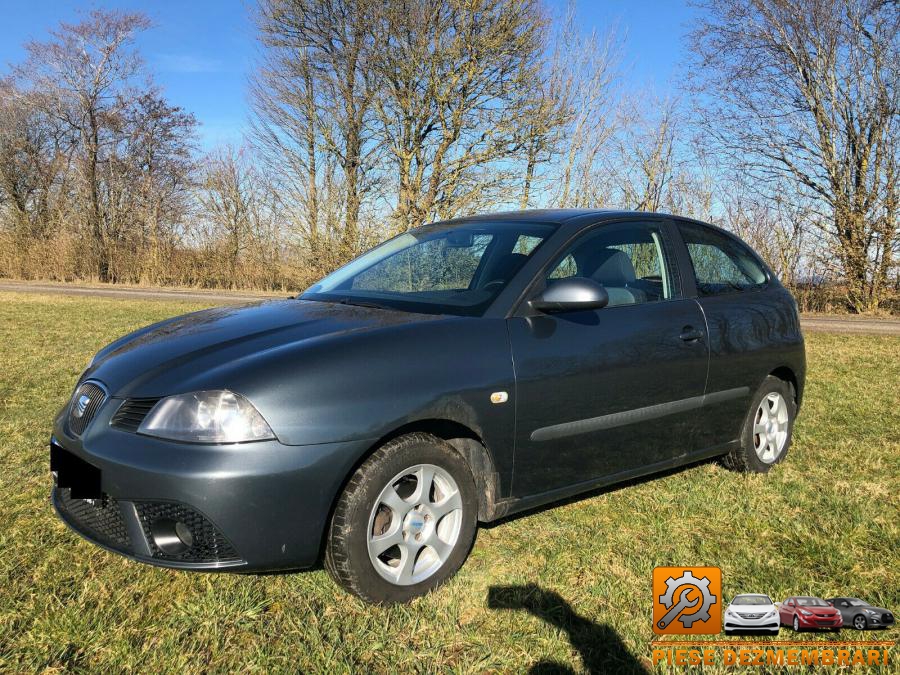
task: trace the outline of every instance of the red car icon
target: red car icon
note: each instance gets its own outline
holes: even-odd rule
[[[823,599],[809,596],[795,596],[787,599],[779,606],[780,621],[782,625],[792,626],[795,631],[826,628],[838,632],[843,625],[843,620],[839,611]]]

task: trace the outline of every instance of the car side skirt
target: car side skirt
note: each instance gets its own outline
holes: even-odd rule
[[[566,486],[562,488],[520,498],[512,498],[501,500],[494,504],[490,516],[484,522],[489,522],[581,494],[638,478],[666,471],[727,454],[738,446],[740,441],[736,439],[727,443],[715,446],[660,462]]]

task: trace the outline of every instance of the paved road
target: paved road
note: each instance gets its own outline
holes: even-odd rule
[[[142,299],[188,300],[206,302],[213,304],[237,304],[272,297],[285,297],[289,294],[191,290],[126,287],[90,286],[43,282],[28,282],[0,280],[0,291],[7,291],[52,294],[87,295],[106,297]],[[803,328],[808,331],[900,335],[900,319],[871,319],[859,317],[805,315],[800,318]]]
[[[216,304],[236,304],[274,297],[287,297],[289,293],[280,294],[268,293],[238,292],[215,290],[210,291],[155,288],[96,286],[43,282],[28,282],[0,280],[0,291],[24,292],[50,294],[83,295],[119,298],[177,300],[206,301]]]

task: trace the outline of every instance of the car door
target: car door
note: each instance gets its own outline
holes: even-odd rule
[[[670,240],[673,232],[664,220],[649,220],[601,224],[570,241],[540,273],[525,298],[532,297],[561,277],[579,276],[593,279],[605,286],[611,301],[603,309],[543,314],[529,309],[526,302],[507,322],[516,377],[516,427],[513,496],[525,497],[608,478],[612,480],[646,472],[671,464],[675,456],[690,450],[694,407],[703,397],[708,361],[704,318],[696,302],[683,298]]]
[[[851,623],[853,616],[852,607],[847,599],[839,598],[832,601],[833,606],[839,611],[845,623],[849,625]]]

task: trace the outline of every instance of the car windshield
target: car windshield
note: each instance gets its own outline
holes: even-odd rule
[[[503,222],[471,222],[429,225],[400,235],[380,245],[329,275],[303,293],[301,299],[387,308],[423,313],[480,316],[554,229],[551,224]]]
[[[801,606],[824,607],[830,606],[825,601],[818,598],[810,597],[798,597],[796,599],[797,605]]]
[[[739,595],[733,599],[732,604],[737,605],[769,605],[773,603],[767,595]]]
[[[868,603],[856,598],[847,598],[848,602],[851,606],[858,607],[868,606]]]

